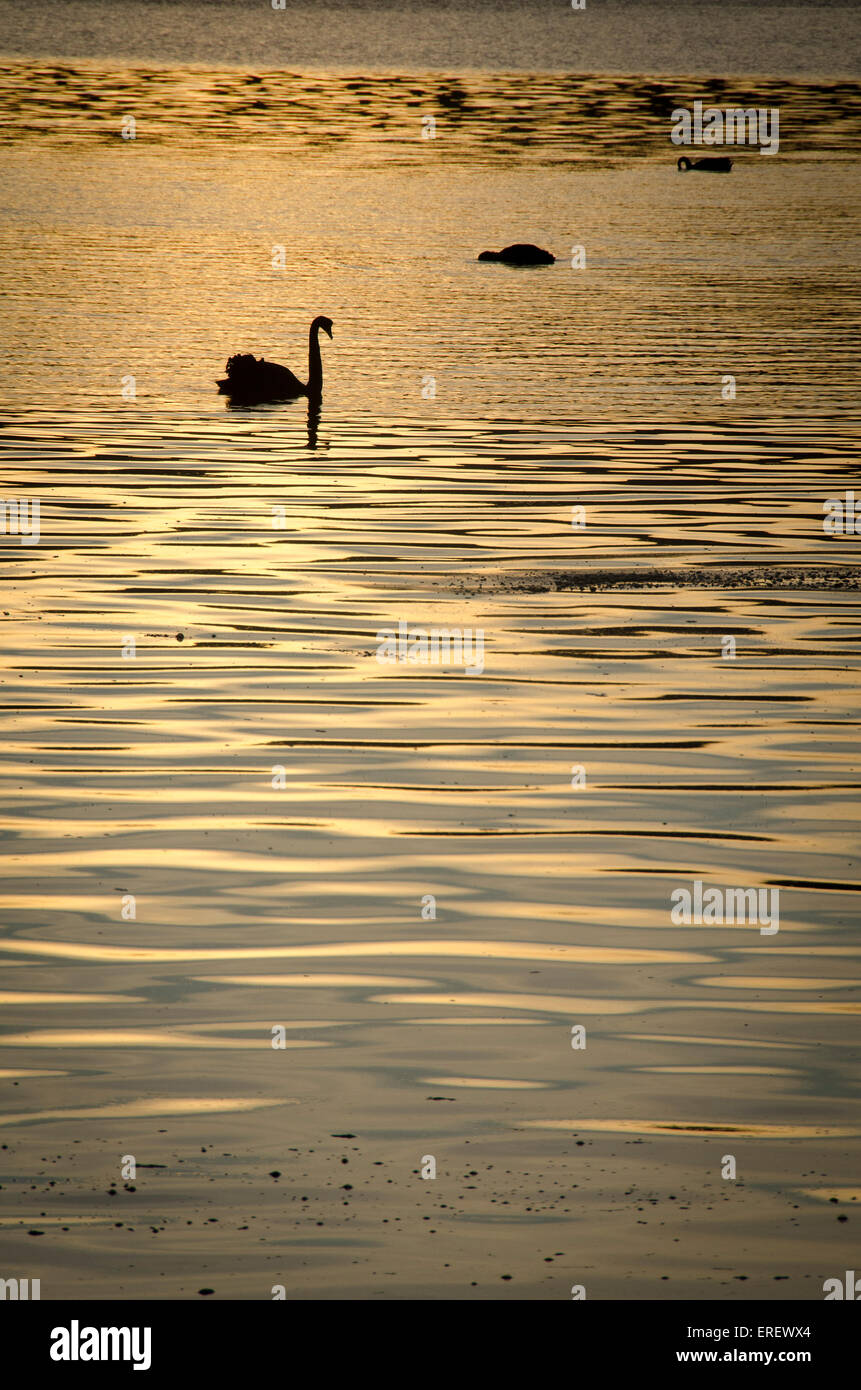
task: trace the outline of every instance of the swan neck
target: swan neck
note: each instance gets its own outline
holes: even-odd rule
[[[319,327],[315,322],[309,331],[308,396],[322,393],[322,363],[318,337]]]

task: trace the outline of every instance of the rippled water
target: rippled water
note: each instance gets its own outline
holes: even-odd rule
[[[857,92],[818,81],[767,92],[797,114],[779,159],[742,153],[730,179],[678,175],[660,116],[694,81],[654,82],[645,110],[624,80],[191,71],[66,63],[3,72],[4,497],[41,501],[39,545],[1,538],[5,792],[4,1261],[42,1275],[42,1295],[192,1296],[203,1285],[223,1296],[390,1296],[566,1297],[577,1282],[593,1297],[822,1297],[822,1280],[850,1267],[853,1224],[835,1218],[857,1200],[857,845],[858,537],[823,531],[823,502],[856,486]],[[229,352],[249,349],[301,369],[307,321],[320,311],[335,319],[319,421],[301,403],[234,410],[213,386]],[[763,937],[755,925],[673,925],[670,894],[700,878],[708,886],[780,889],[780,933]],[[483,672],[377,661],[378,633],[399,624],[483,631]],[[477,250],[519,238],[551,246],[558,264],[530,271],[476,263]],[[124,1153],[141,1165],[132,1185],[118,1176]],[[426,111],[440,116],[436,141],[420,138]],[[728,1150],[740,1165],[736,1184],[719,1176]],[[437,1158],[436,1182],[417,1176],[426,1154]],[[127,113],[139,121],[135,142],[119,135]]]

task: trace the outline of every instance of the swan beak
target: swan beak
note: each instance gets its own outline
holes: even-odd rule
[[[324,324],[324,330],[331,339],[333,338],[332,326],[326,327]]]

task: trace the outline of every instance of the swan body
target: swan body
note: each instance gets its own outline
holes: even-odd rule
[[[689,170],[719,172],[730,172],[732,165],[732,160],[727,157],[705,157],[692,162],[687,156],[681,156],[677,162],[677,168],[681,171],[685,172]]]
[[[290,370],[276,363],[267,362],[264,358],[256,359],[250,354],[238,354],[230,357],[226,365],[227,378],[217,381],[221,392],[225,394],[259,394],[266,399],[290,398],[306,394],[306,387]]]
[[[318,337],[320,328],[332,339],[332,320],[324,316],[318,316],[312,322],[309,332],[309,352],[308,383],[303,383],[286,367],[260,359],[255,359],[252,354],[237,354],[230,357],[226,364],[227,377],[217,381],[220,393],[247,400],[262,401],[294,398],[303,395],[318,400],[322,394],[322,365]]]
[[[543,265],[555,263],[555,257],[550,253],[532,244],[513,244],[506,247],[501,251],[484,251],[478,255],[478,261],[497,261],[513,265]]]

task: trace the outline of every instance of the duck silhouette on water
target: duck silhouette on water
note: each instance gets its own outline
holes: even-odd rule
[[[555,257],[550,253],[532,244],[523,244],[519,243],[506,246],[500,251],[482,251],[477,258],[480,261],[496,261],[511,265],[546,265],[555,263]]]
[[[333,320],[321,315],[316,317],[311,324],[309,332],[308,381],[304,383],[289,369],[279,364],[256,358],[251,354],[238,354],[230,357],[226,364],[227,377],[217,381],[219,392],[245,403],[291,399],[306,395],[309,400],[319,402],[322,397],[322,363],[318,336],[320,328],[332,339]]]
[[[693,161],[685,156],[680,156],[677,162],[677,168],[684,173],[689,170],[722,173],[730,173],[732,166],[732,160],[727,157],[706,157]]]

